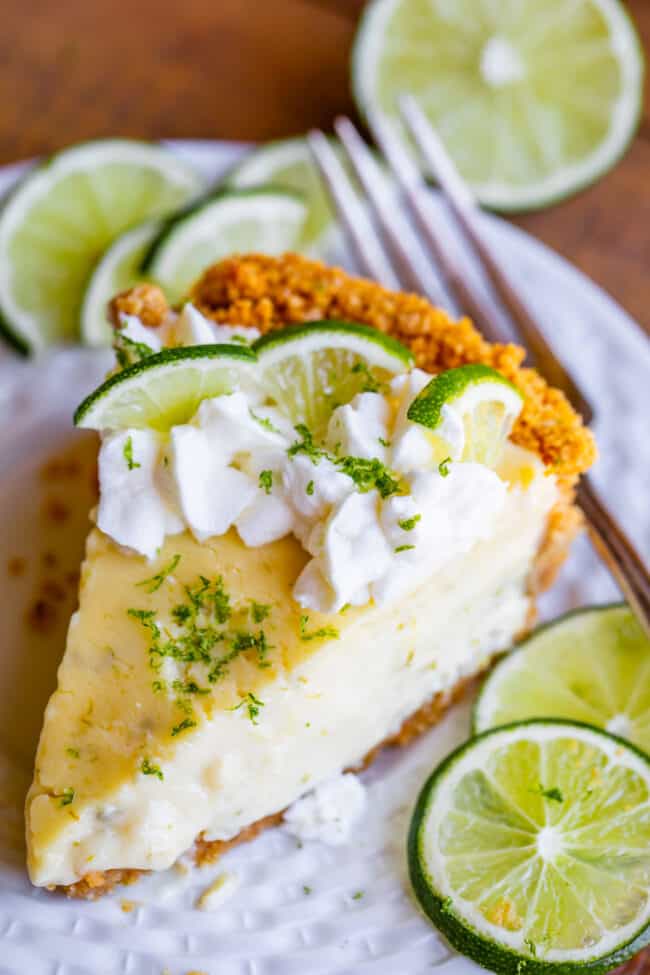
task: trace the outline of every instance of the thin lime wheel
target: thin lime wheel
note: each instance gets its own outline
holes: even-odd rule
[[[602,973],[622,963],[650,942],[650,758],[628,743],[591,726],[572,722],[538,720],[507,725],[472,739],[447,758],[428,779],[415,806],[408,842],[409,868],[413,887],[422,907],[455,948],[487,968],[504,975]]]
[[[237,187],[253,187],[269,183],[296,191],[301,195],[307,207],[307,216],[295,249],[300,252],[317,257],[326,256],[333,246],[335,236],[336,222],[320,177],[315,167],[307,142],[301,138],[273,142],[254,150],[235,167],[228,178],[228,184]]]
[[[78,145],[62,152],[34,170],[16,187],[0,213],[0,314],[5,328],[25,351],[39,351],[53,343],[74,340],[79,336],[82,298],[93,269],[107,247],[119,234],[147,219],[167,215],[201,192],[202,180],[187,163],[160,145],[124,140],[105,140]]]
[[[507,439],[523,405],[523,398],[519,390],[496,370],[481,364],[467,364],[436,375],[415,399],[409,408],[407,416],[411,421],[421,424],[430,430],[439,460],[449,459],[478,462],[493,467],[497,464]]]
[[[213,263],[236,253],[257,252],[274,255],[293,249],[300,237],[307,213],[306,205],[298,195],[288,190],[267,187],[259,189],[220,191],[168,221],[150,248],[141,269],[161,285],[172,303],[178,303],[205,269]]]
[[[270,402],[284,411],[294,423],[305,423],[316,436],[322,436],[333,409],[348,402],[358,393],[364,391],[381,392],[390,378],[409,369],[413,364],[413,354],[398,341],[369,326],[341,321],[323,321],[301,325],[289,326],[261,337],[252,347],[258,355],[257,380]]]
[[[161,226],[160,221],[148,221],[127,231],[116,239],[107,249],[92,272],[84,293],[81,311],[81,332],[84,343],[93,346],[104,346],[112,344],[113,332],[107,320],[107,303],[117,294],[132,287],[142,279],[141,264],[153,241],[159,233]]]
[[[650,754],[650,641],[629,608],[623,604],[578,610],[539,628],[515,651],[503,659],[485,681],[475,706],[473,727],[478,732],[513,721],[543,716],[564,718],[589,722],[627,739]]]
[[[122,370],[110,377],[81,403],[75,413],[74,422],[79,427],[101,430],[116,430],[129,428],[165,431],[192,418],[203,400],[233,392],[249,379],[256,360],[255,353],[245,346],[216,344],[164,350]]]
[[[397,120],[397,98],[402,92],[412,93],[437,130],[463,176],[483,204],[504,212],[540,208],[583,188],[609,169],[626,149],[636,129],[641,110],[644,66],[642,48],[630,18],[620,0],[521,0],[517,4],[489,3],[473,0],[374,0],[367,8],[358,31],[353,58],[353,87],[361,112],[380,112]]]

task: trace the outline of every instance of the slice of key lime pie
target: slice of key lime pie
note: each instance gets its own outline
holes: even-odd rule
[[[34,885],[65,886],[70,894],[93,897],[140,871],[165,869],[193,846],[200,861],[275,821],[306,792],[363,763],[384,743],[402,743],[434,723],[467,682],[531,623],[536,593],[550,582],[580,522],[572,501],[576,478],[594,459],[592,438],[561,394],[521,364],[521,349],[488,344],[466,319],[456,323],[419,297],[397,294],[293,255],[279,259],[251,256],[224,262],[208,270],[181,311],[171,311],[158,288],[142,285],[112,302],[119,368],[77,411],[76,423],[100,430],[99,500],[82,570],[79,608],[72,619],[56,690],[47,708],[27,805],[28,867]]]

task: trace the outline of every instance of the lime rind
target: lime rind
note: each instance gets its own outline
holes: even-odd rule
[[[485,680],[473,709],[473,729],[477,734],[498,725],[525,718],[552,717],[584,721],[620,735],[650,754],[650,643],[627,605],[621,603],[577,609],[539,627],[511,653],[504,657]]]
[[[78,317],[85,283],[95,257],[117,234],[146,217],[162,215],[200,191],[203,182],[191,166],[162,146],[123,139],[106,139],[86,143],[64,150],[30,170],[9,195],[0,214],[0,314],[8,331],[24,346],[37,352],[53,342],[74,338],[79,325]]]
[[[391,370],[410,368],[414,362],[413,353],[397,340],[373,327],[357,323],[335,320],[324,320],[287,326],[279,330],[270,332],[258,339],[253,346],[263,364],[268,367],[289,354],[296,354],[298,350],[296,343],[300,342],[300,352],[309,353],[323,348],[323,336],[327,341],[327,348],[344,348],[357,352],[373,364]]]
[[[589,186],[615,164],[629,147],[642,116],[645,63],[643,48],[632,19],[618,0],[591,0],[593,17],[601,16],[607,31],[608,52],[620,76],[618,96],[605,105],[609,115],[606,133],[584,157],[571,162],[560,159],[561,146],[558,142],[558,123],[542,96],[522,101],[521,84],[506,88],[511,100],[503,104],[500,114],[475,110],[474,141],[470,132],[464,145],[452,130],[455,147],[448,144],[461,170],[482,154],[475,149],[490,138],[491,144],[483,155],[495,154],[499,146],[499,127],[504,133],[503,153],[509,161],[516,160],[522,149],[509,127],[509,119],[539,116],[539,123],[533,131],[533,143],[537,132],[547,131],[547,138],[535,150],[544,159],[546,155],[555,164],[545,176],[518,183],[497,178],[499,157],[495,155],[489,176],[465,175],[479,201],[486,207],[503,212],[536,210],[557,202]],[[470,60],[471,68],[456,65],[456,75],[433,83],[429,67],[423,82],[416,63],[423,60],[420,53],[409,58],[408,45],[395,29],[394,18],[414,0],[375,0],[366,7],[357,32],[352,58],[353,93],[363,116],[380,109],[397,118],[397,93],[404,91],[427,96],[427,90],[420,91],[420,81],[428,87],[428,92],[463,92],[461,106],[454,114],[454,128],[460,131],[458,120],[461,114],[469,115],[476,97],[478,51]],[[395,90],[394,107],[377,74],[382,55],[389,44],[400,51],[403,78]],[[602,110],[587,90],[581,105],[574,83],[568,103],[576,119],[593,123],[595,112]],[[575,43],[567,56],[567,72],[579,63],[579,49]],[[509,38],[513,27],[511,23],[506,31],[494,26],[486,37]],[[459,16],[449,24],[454,28],[471,26],[477,36],[472,20]],[[462,39],[449,38],[445,51],[463,50]],[[542,76],[553,79],[559,76],[557,66],[542,66]],[[418,32],[418,46],[426,45],[426,27],[423,23]],[[530,38],[533,20],[531,15],[523,19]],[[487,105],[500,94],[498,89],[488,93]],[[547,23],[552,22],[552,14],[541,4]],[[474,38],[466,38],[465,50],[470,51]],[[544,50],[554,52],[557,45],[547,44]],[[565,17],[557,20],[567,32]],[[601,64],[598,81],[605,75]],[[441,130],[441,119],[433,119]],[[433,58],[430,50],[427,67]],[[441,105],[451,103],[449,96]]]
[[[111,376],[82,402],[74,413],[75,426],[99,430],[129,428],[150,429],[165,431],[175,425],[189,421],[196,412],[202,400],[231,392],[237,387],[243,375],[256,361],[255,353],[245,346],[215,344],[165,350],[130,366]]]
[[[161,284],[172,304],[180,301],[191,285],[207,266],[234,253],[248,251],[276,254],[293,247],[305,220],[306,208],[301,196],[297,192],[281,187],[266,185],[240,189],[223,188],[199,200],[166,220],[142,261],[141,271]],[[229,235],[235,233],[235,247]]]
[[[644,785],[633,797],[641,807],[646,806],[650,776],[650,760],[644,752],[620,738],[585,723],[558,719],[533,719],[490,729],[460,746],[433,771],[420,792],[411,823],[407,845],[409,870],[413,888],[422,908],[455,948],[482,966],[503,975],[551,975],[576,975],[580,972],[604,973],[623,963],[650,943],[650,899],[646,893],[644,906],[634,919],[598,942],[598,946],[541,950],[525,936],[525,927],[488,922],[466,897],[461,897],[440,872],[440,864],[432,864],[432,859],[451,861],[436,849],[437,827],[450,815],[449,794],[464,773],[463,764],[482,775],[501,738],[504,743],[551,742],[558,737],[569,744],[560,750],[561,756],[572,752],[572,743],[597,745],[604,757],[598,772],[607,776],[614,766],[627,768]],[[495,858],[504,853],[516,856],[519,848],[521,864],[532,855],[528,832],[536,842],[547,821],[546,807],[555,805],[533,789],[535,802],[542,803],[537,822],[518,821],[514,806],[504,806],[506,826],[495,805],[482,810],[486,820],[481,821],[479,812],[465,822],[465,832],[459,830],[460,843],[468,843],[467,865],[481,863],[471,831],[477,815],[484,826]],[[515,790],[525,788],[524,766],[514,764]],[[473,785],[466,794],[478,807],[487,797]],[[576,858],[588,858],[590,846],[582,840],[582,848],[576,848]],[[470,891],[477,883],[489,891],[485,878],[475,877],[468,880]],[[619,846],[621,863],[632,863],[623,845]],[[507,876],[525,878],[526,874],[516,867]],[[602,888],[604,876],[597,871],[595,880]],[[597,831],[603,833],[602,814],[602,804]],[[623,796],[622,816],[630,815]],[[612,788],[622,790],[622,781],[616,780]],[[556,813],[554,822],[561,830],[561,819]],[[573,848],[579,842],[574,827]],[[508,837],[516,841],[513,848],[508,843]],[[587,801],[580,795],[577,803]],[[461,862],[456,851],[456,865]],[[589,777],[589,766],[583,772]],[[581,754],[575,764],[580,766]]]

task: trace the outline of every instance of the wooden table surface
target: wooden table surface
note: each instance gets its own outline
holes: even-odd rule
[[[50,151],[77,140],[115,134],[146,137],[194,137],[260,140],[300,133],[314,125],[328,127],[337,112],[354,112],[349,90],[349,52],[362,0],[122,0],[4,0],[0,49],[4,97],[0,117],[0,163]],[[648,98],[638,135],[622,162],[594,187],[541,213],[517,217],[515,222],[561,252],[606,289],[650,332],[650,102]],[[650,51],[650,0],[629,0],[629,8]]]

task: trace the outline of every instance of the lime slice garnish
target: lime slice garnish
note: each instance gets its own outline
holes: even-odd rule
[[[248,190],[220,191],[168,221],[151,247],[143,263],[143,271],[162,285],[171,303],[177,303],[185,296],[191,286],[209,265],[232,254],[254,252],[276,255],[294,248],[300,236],[306,215],[306,206],[298,196],[288,190],[265,187]]]
[[[81,334],[85,344],[96,346],[110,345],[113,338],[113,332],[107,320],[107,304],[115,295],[132,287],[142,279],[141,264],[153,241],[159,233],[161,228],[160,221],[148,221],[127,231],[116,239],[107,249],[95,267],[88,282],[83,298],[81,310]]]
[[[258,355],[257,378],[270,403],[280,408],[295,423],[305,423],[316,437],[322,435],[332,412],[336,407],[347,403],[358,393],[364,391],[384,391],[389,379],[411,367],[414,361],[410,350],[394,339],[369,326],[339,321],[323,321],[302,325],[290,326],[263,336],[252,346]]]
[[[621,156],[635,131],[642,104],[643,58],[641,46],[629,16],[617,0],[521,0],[515,6],[502,3],[478,4],[474,1],[375,0],[367,9],[358,31],[353,60],[353,87],[361,111],[379,111],[397,119],[397,97],[410,92],[436,128],[462,174],[484,205],[503,210],[521,210],[544,206],[593,182]]]
[[[79,334],[81,302],[90,273],[107,246],[122,232],[148,218],[166,215],[200,192],[201,180],[185,162],[161,146],[125,140],[107,140],[83,144],[59,153],[20,182],[0,214],[0,314],[17,341],[27,350],[37,351],[54,342],[74,339]]]
[[[220,345],[216,344],[163,350],[113,375],[83,401],[75,412],[74,421],[77,426],[100,430],[114,430],[131,428],[167,431],[173,426],[187,422],[192,418],[203,400],[232,392],[239,387],[256,362],[256,356],[249,348],[237,345]]]
[[[321,258],[329,251],[334,237],[335,219],[320,177],[314,165],[307,142],[302,138],[273,142],[251,152],[229,175],[228,183],[236,187],[250,187],[269,183],[299,192],[308,208],[307,216],[299,239],[296,244],[296,251]]]
[[[433,378],[412,403],[407,413],[408,419],[429,428],[440,461],[447,457],[454,460],[475,461],[491,467],[496,466],[507,438],[523,404],[523,397],[516,387],[495,370],[482,364],[469,364],[442,372]]]
[[[564,718],[587,722],[624,737],[650,754],[650,642],[628,606],[616,605],[578,610],[537,629],[516,651],[503,659],[486,680],[475,706],[474,727],[477,732],[513,721],[543,716]]]
[[[572,722],[538,720],[513,724],[485,733],[456,750],[433,773],[422,790],[412,819],[408,855],[412,883],[423,909],[457,949],[491,970],[509,975],[608,971],[650,942],[650,818],[649,813],[650,759],[632,746],[598,729]]]

